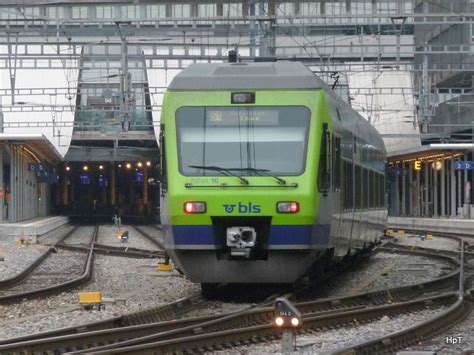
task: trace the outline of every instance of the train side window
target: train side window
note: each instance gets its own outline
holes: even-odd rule
[[[380,175],[379,193],[380,195],[380,207],[384,207],[385,205],[385,179],[383,175]]]
[[[333,150],[332,154],[333,160],[333,165],[332,163],[333,169],[332,174],[333,180],[333,188],[334,190],[342,188],[341,187],[341,165],[342,161],[341,156],[341,138],[336,136],[333,136]]]
[[[166,160],[165,139],[165,126],[161,124],[160,129],[160,134],[159,138],[160,148],[160,176],[161,194],[164,195],[167,191],[168,184],[167,173]]]
[[[377,202],[377,175],[374,171],[370,171],[370,177],[369,175],[370,182],[369,180],[370,192],[370,207],[372,208],[377,207],[378,203]]]
[[[365,168],[362,169],[363,173],[362,186],[363,187],[362,192],[363,190],[363,197],[362,195],[363,201],[363,209],[368,209],[369,207],[369,196],[370,192],[369,177],[369,170]]]
[[[362,191],[362,182],[361,177],[362,179],[361,167],[356,165],[355,170],[355,206],[356,210],[359,210],[362,206],[361,189]]]
[[[320,156],[318,174],[318,188],[319,192],[326,194],[328,192],[330,185],[330,134],[327,123],[323,123],[323,127],[322,131],[320,151]]]
[[[353,201],[353,164],[350,162],[344,161],[344,188],[343,192],[344,196],[344,208],[347,212],[347,210],[352,210],[353,206],[354,206]]]

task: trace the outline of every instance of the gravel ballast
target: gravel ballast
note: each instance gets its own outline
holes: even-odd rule
[[[132,259],[114,256],[96,255],[94,280],[87,285],[73,291],[37,300],[26,300],[18,304],[0,305],[0,338],[9,338],[108,318],[164,304],[195,293],[199,291],[199,285],[192,283],[175,271],[171,272],[160,272],[156,270],[158,259]],[[353,270],[345,273],[336,279],[321,287],[319,297],[330,297],[365,292],[426,281],[449,272],[452,267],[437,260],[422,257],[385,253],[376,253],[367,261],[355,266]],[[309,345],[305,349],[315,352],[322,350],[328,351],[333,334],[347,334],[343,338],[351,339],[350,332],[365,334],[371,332],[372,326],[377,331],[385,324],[384,331],[391,332],[389,324],[399,322],[403,327],[410,326],[403,317],[411,318],[411,315],[398,317],[391,320],[385,319],[383,323],[372,323],[368,325],[360,325],[351,330],[347,328],[327,333],[314,341],[314,335],[306,336],[299,340],[307,342],[320,343],[313,347]],[[101,291],[104,298],[125,300],[125,305],[107,304],[106,309],[101,311],[94,310],[86,311],[81,309],[78,304],[78,294],[78,292]],[[200,311],[189,314],[191,316],[235,311],[249,306],[248,304],[214,301],[203,304]],[[110,225],[100,227],[98,243],[114,245],[122,245],[116,234],[117,227]],[[265,345],[236,348],[231,350],[255,353],[279,351],[279,342],[273,342]],[[144,249],[157,248],[130,227],[131,237],[128,245]],[[90,241],[90,231],[85,227],[83,237],[77,236],[70,240],[76,244],[83,238],[84,243]],[[146,227],[152,232],[160,234],[156,228]]]

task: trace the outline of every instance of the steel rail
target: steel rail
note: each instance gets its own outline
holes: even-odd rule
[[[145,237],[147,239],[159,248],[159,249],[164,250],[165,250],[165,247],[162,241],[159,240],[154,237],[149,233],[144,230],[140,227],[136,225],[132,225],[132,227]]]
[[[139,325],[149,323],[162,322],[175,319],[181,315],[197,308],[203,300],[199,291],[199,293],[171,302],[167,304],[128,314],[94,322],[38,333],[28,335],[4,340],[0,340],[0,346],[16,342],[26,342],[53,337],[90,333],[101,330],[115,328]]]
[[[128,247],[121,247],[105,245],[96,243],[94,249],[97,254],[111,255],[115,256],[135,258],[165,258],[165,253],[161,250],[150,250]],[[61,243],[61,244],[56,245],[56,247],[69,250],[87,252],[89,247],[82,245],[74,245]]]
[[[29,353],[45,353],[50,352],[59,353],[76,351],[77,353],[94,351],[94,353],[103,349],[114,349],[121,345],[142,343],[151,340],[158,340],[162,341],[192,337],[197,334],[206,333],[210,338],[216,332],[222,331],[222,329],[239,329],[244,324],[252,324],[258,326],[271,324],[273,309],[266,308],[262,316],[262,309],[254,315],[250,315],[246,321],[239,319],[233,313],[226,317],[235,319],[233,323],[227,322],[223,324],[217,315],[190,319],[178,320],[174,322],[167,322],[123,328],[115,331],[114,338],[123,342],[91,349],[92,345],[110,343],[112,338],[108,337],[112,330],[104,330],[72,336],[63,336],[52,339],[42,339],[35,341],[16,343],[0,347],[2,354],[7,354],[25,351]],[[343,310],[320,311],[314,312],[310,309],[304,309],[304,322],[317,320],[310,324],[314,327],[325,327],[340,326],[345,324],[347,320],[360,322],[387,314],[397,314],[412,311],[441,303],[445,303],[448,299],[455,298],[455,293],[451,292],[443,295],[427,297],[422,299],[394,304],[379,306],[367,309],[363,306],[356,306]],[[202,322],[208,318],[207,324]],[[137,339],[132,339],[140,336],[144,337]]]
[[[34,261],[23,270],[17,274],[12,277],[0,281],[0,290],[9,287],[16,285],[20,283],[28,277],[36,268],[40,266],[47,257],[53,253],[54,249],[58,244],[62,242],[75,232],[78,227],[79,226],[75,226],[63,235],[58,241],[53,244],[41,255]]]
[[[385,244],[383,248],[398,249],[413,251],[419,251],[423,253],[433,253],[444,254],[447,256],[454,257],[458,257],[461,253],[461,251],[453,250],[448,250],[432,248],[428,248],[417,246],[404,245],[400,244],[396,244],[392,242],[388,242],[390,243]],[[474,257],[474,252],[469,252],[465,251],[464,253],[465,257],[469,257],[470,258]]]
[[[349,353],[354,354],[381,353],[394,352],[419,342],[431,336],[442,333],[454,325],[464,320],[471,313],[471,304],[466,300],[464,286],[465,282],[464,269],[464,240],[460,239],[461,248],[458,291],[457,292],[457,301],[448,309],[433,317],[427,320],[414,325],[406,329],[354,345],[339,349],[334,353],[343,354]],[[474,289],[470,289],[467,294],[472,294]]]
[[[63,351],[67,349],[77,349],[86,342],[91,345],[106,342],[110,343],[137,337],[146,337],[151,334],[162,333],[157,339],[181,334],[194,335],[196,331],[205,332],[238,327],[246,323],[269,323],[273,316],[273,307],[261,307],[231,313],[186,319],[143,325],[104,330],[107,324],[101,323],[100,328],[87,326],[81,331],[90,330],[86,333],[43,339],[49,336],[56,335],[66,335],[65,331],[61,329],[28,337],[12,339],[10,341],[21,342],[5,347],[0,347],[0,350],[15,349],[19,350],[26,346],[32,351]],[[398,301],[406,301],[427,292],[448,288],[453,289],[458,275],[457,271],[448,275],[419,284],[398,287],[386,290],[376,291],[354,295],[296,303],[297,307],[305,314],[317,312],[321,315],[334,313],[351,310],[362,308],[368,306],[376,306]],[[123,326],[125,322],[115,319],[113,323],[108,323],[114,327]],[[138,315],[136,324],[143,323]],[[78,332],[77,328],[69,328],[69,331]],[[90,331],[93,329],[102,329],[98,331]],[[210,327],[212,330],[204,330]]]
[[[280,337],[282,331],[270,323],[247,326],[234,329],[218,330],[210,330],[202,334],[203,330],[195,327],[194,334],[180,337],[138,344],[138,339],[81,351],[73,351],[68,353],[73,354],[91,353],[98,354],[115,354],[119,353],[136,354],[163,354],[187,352],[196,353],[218,350],[250,342],[260,342],[265,339]],[[366,322],[379,318],[385,315],[397,315],[436,306],[455,302],[457,294],[453,292],[450,293],[416,300],[393,304],[373,307],[368,309],[358,309],[323,315],[313,313],[304,315],[301,331],[326,329],[343,326],[347,324]]]
[[[34,290],[22,292],[17,293],[0,297],[0,303],[6,303],[18,301],[21,301],[26,298],[32,298],[39,297],[55,293],[62,292],[74,288],[83,284],[87,282],[91,279],[93,270],[94,248],[94,244],[97,238],[98,230],[98,226],[95,225],[90,244],[90,249],[88,253],[83,273],[78,277],[74,279],[58,284]]]
[[[459,242],[462,238],[472,239],[474,238],[474,234],[460,233],[445,233],[437,231],[428,230],[414,229],[409,229],[394,227],[388,227],[388,229],[397,230],[403,230],[408,233],[413,234],[431,234],[436,237],[446,238],[455,240]]]

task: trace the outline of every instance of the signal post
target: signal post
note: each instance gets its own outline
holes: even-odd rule
[[[273,324],[278,328],[282,328],[282,335],[281,352],[284,354],[288,354],[295,351],[296,337],[295,329],[301,328],[302,324],[302,317],[299,311],[288,299],[284,297],[276,298],[274,313],[274,317]]]

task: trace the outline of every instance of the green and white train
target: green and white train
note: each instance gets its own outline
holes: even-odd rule
[[[385,201],[385,150],[383,142],[378,132],[303,64],[296,62],[192,64],[173,79],[165,93],[162,107],[160,140],[161,158],[161,217],[165,246],[174,263],[191,281],[201,283],[204,289],[211,289],[219,283],[293,283],[310,271],[316,271],[332,260],[354,254],[376,243],[385,230],[387,213]]]

